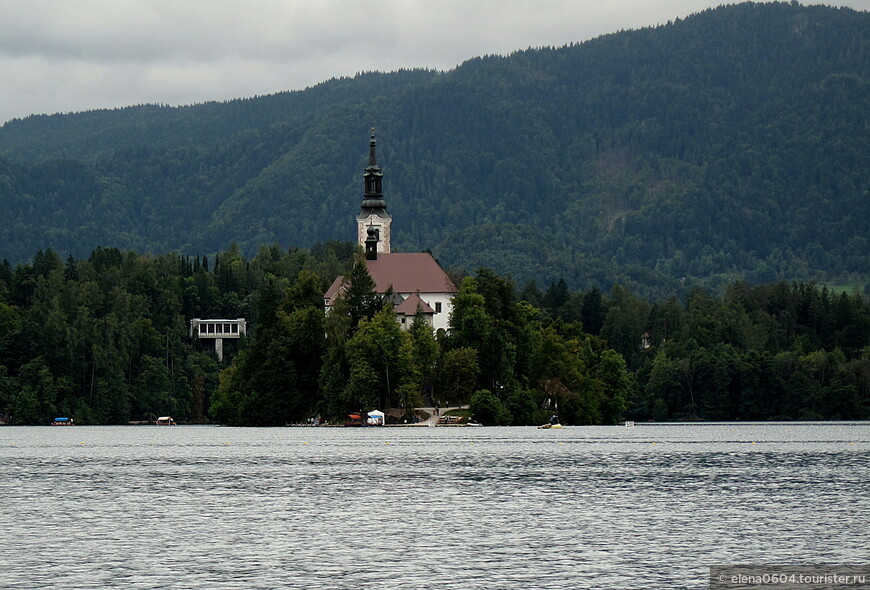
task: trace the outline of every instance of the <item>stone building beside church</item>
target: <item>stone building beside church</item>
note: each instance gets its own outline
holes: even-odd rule
[[[452,300],[458,289],[430,253],[400,253],[391,251],[391,228],[392,218],[387,209],[382,187],[383,173],[377,162],[375,137],[373,128],[370,143],[369,161],[364,173],[364,196],[357,219],[357,242],[365,250],[367,269],[375,284],[376,292],[383,295],[391,289],[397,318],[405,330],[410,326],[419,308],[434,329],[447,329],[452,306]],[[344,276],[338,276],[324,295],[325,306],[328,311],[345,290],[346,282]]]

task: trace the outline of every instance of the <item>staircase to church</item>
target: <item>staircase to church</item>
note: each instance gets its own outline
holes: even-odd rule
[[[436,406],[432,393],[432,387],[427,385],[424,389],[422,397],[422,407],[429,407],[431,408]]]

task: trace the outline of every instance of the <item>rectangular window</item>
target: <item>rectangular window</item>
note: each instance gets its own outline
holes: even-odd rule
[[[199,330],[200,334],[204,334],[207,332],[207,328],[206,324],[199,324]]]
[[[237,334],[238,332],[238,325],[236,324],[232,324],[232,332],[233,334]]]
[[[224,333],[229,334],[230,332],[230,324],[224,324]]]
[[[213,324],[208,324],[208,333],[211,334],[215,333],[215,325]]]
[[[437,313],[441,313],[442,309],[442,303],[440,302],[435,302],[435,312]]]

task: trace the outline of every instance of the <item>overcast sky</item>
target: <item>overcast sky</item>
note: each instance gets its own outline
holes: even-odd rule
[[[0,0],[0,122],[37,113],[69,112],[146,103],[184,104],[244,97],[305,88],[333,77],[348,76],[364,71],[422,67],[447,70],[476,55],[507,54],[514,50],[578,42],[619,30],[655,25],[723,3],[706,0],[156,0]],[[828,1],[861,10],[870,10],[870,0]]]

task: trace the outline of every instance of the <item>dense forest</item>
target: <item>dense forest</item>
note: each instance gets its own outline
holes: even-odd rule
[[[607,291],[619,284],[650,300],[689,295],[696,286],[718,295],[740,279],[756,286],[784,281],[870,285],[870,147],[868,129],[870,106],[870,13],[791,2],[724,6],[658,27],[617,33],[573,45],[475,58],[448,72],[411,70],[332,80],[302,91],[185,107],[153,105],[61,115],[37,115],[4,123],[0,137],[0,258],[27,264],[34,251],[48,249],[83,260],[99,245],[141,252],[177,252],[186,259],[207,253],[212,258],[236,242],[241,255],[254,258],[263,244],[292,244],[301,248],[352,237],[369,125],[377,126],[386,200],[395,220],[393,245],[403,251],[431,250],[446,266],[471,272],[483,266],[524,284],[531,279],[544,286],[564,279],[569,289]]]
[[[536,424],[556,411],[565,424],[611,424],[623,419],[652,420],[870,419],[870,300],[861,293],[833,293],[812,283],[730,284],[719,297],[696,287],[684,298],[673,297],[652,303],[619,285],[604,295],[600,290],[572,291],[563,279],[541,291],[533,281],[519,289],[510,278],[481,267],[474,274],[453,273],[459,288],[448,331],[434,332],[419,316],[407,331],[401,329],[390,304],[373,292],[373,283],[355,245],[330,241],[308,249],[263,247],[249,260],[234,246],[212,257],[152,256],[98,247],[86,259],[62,258],[53,251],[38,251],[31,264],[0,264],[0,421],[12,424],[47,424],[54,416],[72,416],[80,425],[149,421],[167,413],[184,422],[282,426],[316,417],[337,421],[360,409],[385,408],[395,420],[409,419],[409,409],[422,404],[470,404],[475,417],[487,424]],[[191,338],[188,327],[191,318],[240,318],[249,321],[248,337],[226,343],[224,360],[219,362],[210,341]],[[350,276],[350,289],[329,315],[323,314],[323,291],[338,273]]]

